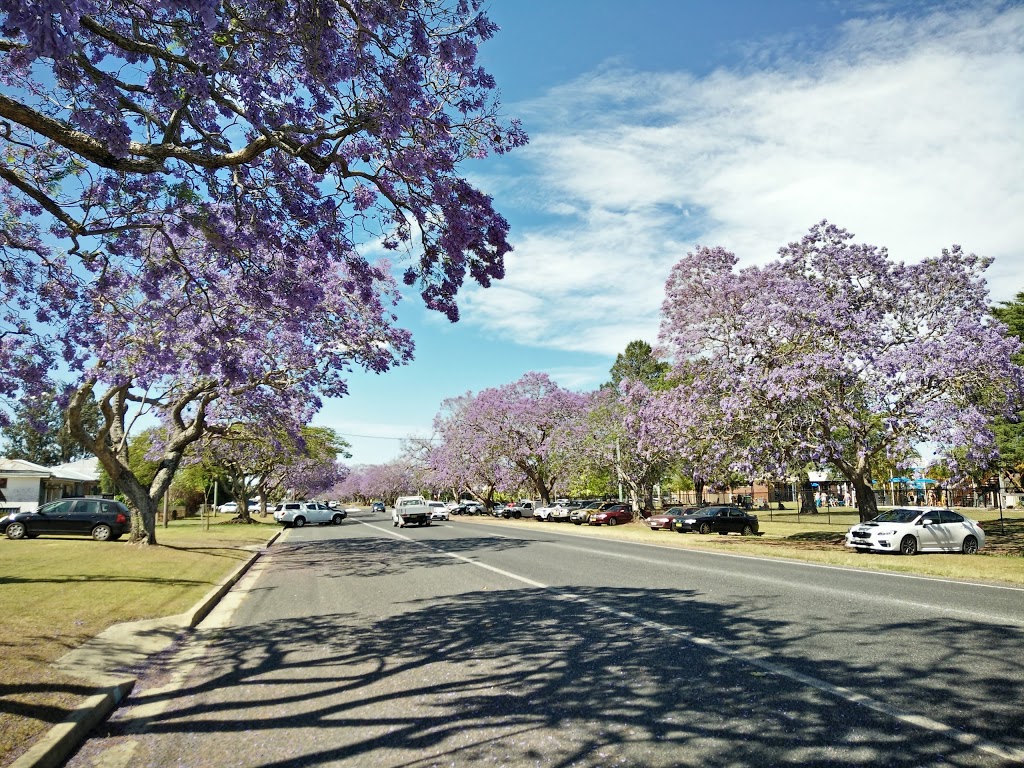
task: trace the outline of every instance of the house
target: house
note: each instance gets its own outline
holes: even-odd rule
[[[73,496],[100,496],[98,461],[94,458],[63,464],[51,469],[25,460],[0,457],[0,511],[15,508],[24,511],[30,511],[51,500]]]

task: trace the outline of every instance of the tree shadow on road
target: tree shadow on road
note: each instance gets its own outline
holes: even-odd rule
[[[372,617],[363,612],[282,620],[232,630],[216,639],[198,671],[173,695],[145,689],[132,701],[137,706],[167,697],[168,711],[145,728],[172,753],[186,742],[213,751],[206,759],[225,766],[429,765],[662,766],[711,765],[1001,765],[955,733],[935,732],[896,718],[895,712],[917,713],[1004,746],[1024,749],[1022,663],[1018,653],[1007,654],[1006,667],[994,673],[975,658],[976,647],[1022,648],[1022,630],[959,619],[901,623],[899,637],[912,639],[910,647],[893,647],[886,640],[894,626],[879,619],[874,628],[877,662],[867,664],[801,651],[809,641],[831,639],[854,626],[840,614],[818,627],[799,630],[755,600],[749,605],[716,605],[698,590],[603,588],[558,589],[528,588],[471,592],[430,600],[408,600],[394,616]],[[372,541],[340,548],[323,547],[362,576],[405,565],[354,563],[374,553]],[[130,706],[104,728],[112,738],[141,726]],[[833,686],[845,686],[884,704],[880,710],[857,704]]]

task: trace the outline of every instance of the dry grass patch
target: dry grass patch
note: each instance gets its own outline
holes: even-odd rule
[[[141,547],[119,542],[97,542],[83,538],[42,537],[28,541],[0,540],[0,601],[5,617],[0,627],[0,764],[7,764],[51,726],[63,720],[92,690],[91,686],[54,670],[49,664],[113,624],[185,612],[251,554],[245,547],[264,543],[278,528],[275,524],[237,525],[214,522],[207,531],[198,521],[176,521],[156,532],[161,546]]]

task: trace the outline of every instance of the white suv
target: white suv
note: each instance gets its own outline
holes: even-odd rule
[[[449,520],[449,508],[445,503],[438,501],[428,501],[427,504],[429,506],[431,515],[431,520]]]
[[[340,525],[347,515],[345,511],[333,509],[327,505],[317,502],[283,502],[276,505],[273,513],[275,521],[287,527],[293,527],[300,528],[307,524],[329,524]]]

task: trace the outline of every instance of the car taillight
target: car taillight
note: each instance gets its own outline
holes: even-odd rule
[[[124,513],[119,512],[114,520],[119,524],[127,524],[128,520]]]
[[[975,523],[978,528],[983,530],[984,528],[983,524],[979,521]]]

